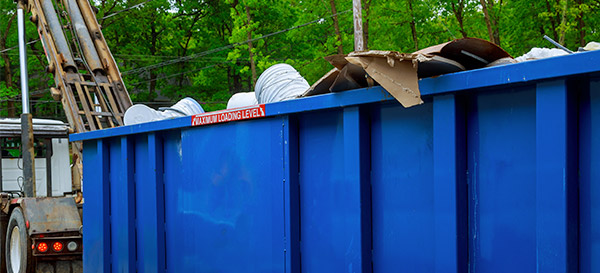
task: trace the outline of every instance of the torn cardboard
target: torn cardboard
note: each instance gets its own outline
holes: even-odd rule
[[[367,87],[379,84],[393,96],[405,107],[409,107],[423,103],[420,94],[418,83],[419,78],[433,77],[445,74],[515,62],[510,55],[497,45],[481,39],[473,38],[463,38],[426,48],[409,54],[392,51],[380,51],[354,52],[347,55],[336,55],[325,57],[335,68],[328,73],[309,88],[302,96],[307,96]]]
[[[392,51],[368,51],[366,52],[355,52],[350,54],[345,58],[349,63],[361,66],[366,72],[397,100],[405,107],[415,106],[423,103],[418,86],[418,78],[417,74],[418,64],[418,60],[417,55],[400,53]]]
[[[329,93],[331,92],[330,87],[332,86],[340,72],[337,68],[334,68],[318,80],[307,90],[300,97],[304,97]]]

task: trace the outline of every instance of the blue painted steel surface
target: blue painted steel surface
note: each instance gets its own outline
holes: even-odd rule
[[[368,130],[364,115],[364,111],[357,107],[350,107],[340,111],[325,113],[309,113],[299,117],[299,189],[301,249],[302,257],[301,262],[304,272],[370,272],[371,267],[370,258],[370,218],[368,208],[360,207],[368,204],[368,167],[369,154],[362,147],[368,147]]]
[[[402,270],[409,272],[423,271],[432,273],[435,265],[431,262],[434,255],[434,231],[433,152],[432,102],[427,102],[422,106],[405,109],[393,103],[384,104],[374,110],[372,121],[371,149],[372,165],[371,179],[372,189],[373,272],[385,272],[397,270],[398,266],[402,264]]]
[[[355,222],[359,217],[359,211],[350,209],[349,202],[353,191],[345,187],[343,117],[343,111],[336,111],[323,114],[317,113],[310,113],[299,118],[299,174],[300,218],[301,262],[304,272],[316,272],[322,270],[326,272],[336,272],[345,271],[347,266],[352,267],[356,266],[348,255],[355,247],[360,245],[360,235],[355,226],[348,222]],[[345,240],[348,238],[356,238],[353,240]],[[348,257],[349,263],[345,263]]]
[[[140,135],[135,138],[135,176],[136,226],[137,230],[136,235],[137,258],[139,271],[148,272],[162,272],[161,270],[165,268],[164,208],[163,175],[163,159],[162,138],[153,133],[150,134]]]
[[[447,75],[419,81],[425,104],[405,109],[380,87],[324,95],[265,105],[266,118],[194,127],[189,117],[74,135],[71,140],[84,140],[84,220],[84,272],[334,272],[600,272],[600,79],[600,51]]]
[[[577,226],[577,211],[571,200],[577,200],[577,184],[575,159],[570,152],[577,149],[573,134],[576,129],[571,113],[575,110],[571,97],[567,89],[567,82],[563,79],[539,83],[536,88],[536,218],[537,270],[544,272],[577,272],[577,239],[575,230]]]
[[[579,124],[579,156],[580,186],[579,191],[580,197],[579,201],[580,233],[580,237],[579,241],[580,247],[580,272],[585,273],[600,272],[600,162],[600,78],[593,78],[589,81],[583,81],[584,85],[581,97]]]
[[[470,268],[472,272],[535,272],[536,268],[536,174],[535,163],[536,159],[535,130],[535,87],[520,88],[481,93],[473,97],[469,105],[467,147],[468,162],[469,204],[469,213]]]
[[[134,183],[133,179],[134,165],[133,142],[125,136],[112,139],[109,150],[110,190],[110,197],[111,203],[110,207],[111,219],[111,250],[112,272],[131,272],[135,267],[135,206]]]
[[[84,234],[92,234],[89,236],[83,236],[83,243],[86,247],[85,248],[86,255],[83,256],[83,264],[86,272],[110,272],[111,261],[110,260],[110,233],[111,229],[110,224],[110,205],[111,201],[109,189],[109,158],[108,144],[106,146],[106,140],[86,141],[83,146],[83,155],[86,160],[87,164],[83,166],[83,170],[86,175],[86,193],[85,195],[86,201],[83,208],[83,220],[86,224],[83,231]]]
[[[467,234],[467,204],[466,165],[464,151],[466,147],[465,130],[465,107],[454,94],[433,97],[433,166],[434,170],[433,183],[434,239],[434,272],[467,272]]]
[[[283,148],[282,130],[285,123],[281,118],[272,118],[243,123],[201,127],[182,131],[180,143],[170,149],[169,162],[174,160],[175,164],[165,161],[165,203],[167,271],[172,272],[194,272],[198,271],[215,272],[282,272],[284,268],[284,213],[283,202],[284,182],[282,154]]]

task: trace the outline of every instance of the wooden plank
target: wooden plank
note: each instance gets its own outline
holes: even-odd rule
[[[83,89],[86,96],[90,104],[90,105],[95,105],[94,101],[91,95],[87,86],[84,86]],[[100,119],[98,116],[93,115],[96,121],[96,123],[99,129],[103,129]],[[94,111],[95,109],[93,106],[91,106],[90,113]],[[80,89],[81,87],[78,82],[75,84],[79,86]]]
[[[109,91],[106,92],[111,92],[116,99],[119,106],[119,111],[117,112],[125,112],[127,109],[126,103],[123,101],[123,97],[122,97],[117,90],[115,85],[113,84],[106,84],[106,85],[105,89]]]
[[[89,107],[88,102],[81,87],[81,86],[76,83],[74,83],[76,89],[80,99],[83,108],[85,113],[84,112],[85,115],[91,130],[97,130],[96,126],[93,121],[92,115],[90,114],[91,110]]]
[[[113,114],[118,113],[120,113],[119,109],[120,109],[117,104],[112,93],[111,91],[110,93],[110,86],[109,86],[106,84],[100,84],[100,86],[105,93],[108,99],[112,109]],[[117,120],[117,122],[119,123],[119,127],[123,125],[123,121],[121,117],[118,115],[114,115]],[[116,111],[114,110],[117,109]]]
[[[115,116],[114,113],[110,112],[105,112],[110,110],[107,105],[106,100],[106,99],[102,94],[101,90],[99,88],[101,87],[96,86],[95,93],[96,91],[96,95],[98,98],[99,103],[103,113],[108,113],[111,115],[104,115],[107,116],[108,123],[112,129],[113,127],[114,129],[115,125],[112,118],[109,116]]]

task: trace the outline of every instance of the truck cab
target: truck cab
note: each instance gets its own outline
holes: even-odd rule
[[[44,119],[33,119],[35,160],[36,173],[36,192],[38,197],[47,196],[62,196],[67,192],[71,192],[71,179],[68,134],[68,128],[66,124],[61,121]],[[0,156],[1,160],[0,165],[0,178],[2,182],[0,185],[0,192],[14,193],[18,194],[22,189],[21,130],[21,123],[19,119],[0,119]],[[47,195],[49,187],[52,193]]]

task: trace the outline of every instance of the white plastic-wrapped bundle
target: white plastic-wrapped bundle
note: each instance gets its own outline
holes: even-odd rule
[[[287,64],[277,64],[270,67],[261,74],[257,81],[255,88],[256,98],[259,104],[266,103],[277,102],[292,99],[299,96],[310,87],[307,81],[291,66]]]
[[[241,92],[233,95],[229,100],[227,104],[227,109],[242,107],[254,105],[258,104],[258,102],[256,98],[255,92]]]
[[[567,55],[568,53],[561,49],[555,48],[532,48],[529,52],[519,57],[518,57],[514,59],[518,62],[523,62],[525,61],[541,59],[553,57]]]
[[[126,110],[124,117],[124,121],[125,125],[130,125],[161,120],[204,113],[204,110],[198,102],[191,98],[188,97],[181,100],[171,107],[165,108],[161,108],[160,111],[155,110],[143,104],[136,104]]]

